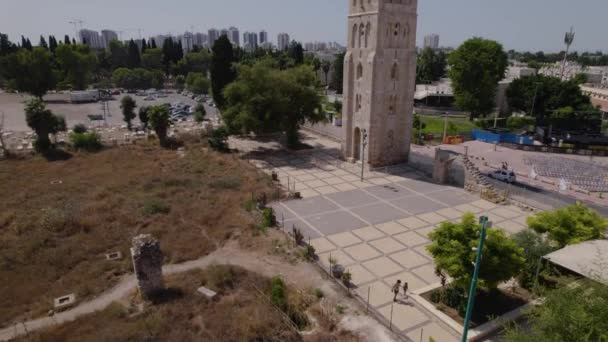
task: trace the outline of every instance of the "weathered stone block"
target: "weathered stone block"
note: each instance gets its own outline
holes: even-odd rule
[[[159,241],[147,234],[137,236],[133,240],[133,245],[131,249],[132,261],[138,284],[138,287],[143,297],[147,299],[164,290],[164,283],[162,273],[162,267],[164,256],[161,250]]]

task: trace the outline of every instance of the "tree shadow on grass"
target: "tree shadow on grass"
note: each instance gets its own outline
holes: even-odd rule
[[[60,149],[48,149],[50,150],[41,153],[41,154],[46,160],[51,162],[56,161],[65,161],[70,159],[73,155],[70,153],[64,150]]]
[[[154,294],[149,298],[150,302],[154,305],[160,305],[171,302],[178,299],[183,298],[184,294],[183,290],[178,288],[167,288]]]

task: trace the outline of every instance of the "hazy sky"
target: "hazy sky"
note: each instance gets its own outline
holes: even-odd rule
[[[243,32],[249,30],[253,31],[266,30],[275,44],[277,32],[288,32],[295,39],[301,41],[346,41],[346,17],[348,0],[113,0],[0,0],[0,32],[8,33],[12,40],[17,40],[21,34],[31,37],[33,43],[37,43],[40,34],[74,35],[74,27],[67,22],[74,18],[83,19],[85,27],[97,30],[106,28],[125,31],[123,38],[138,36],[136,28],[142,28],[144,37],[169,32],[175,34],[190,30],[206,32],[208,28],[236,26]],[[439,33],[442,45],[455,46],[471,36],[480,36],[500,41],[507,49],[559,51],[563,44],[563,34],[573,25],[577,34],[573,48],[580,51],[591,50],[608,50],[608,36],[605,24],[608,11],[608,0],[419,0],[418,44],[426,33]]]

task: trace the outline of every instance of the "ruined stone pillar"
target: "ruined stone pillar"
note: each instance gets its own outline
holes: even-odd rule
[[[137,280],[139,290],[144,298],[149,298],[164,290],[164,285],[162,273],[162,267],[164,256],[160,248],[160,242],[147,233],[133,238],[131,252],[134,270]]]
[[[443,151],[438,148],[435,151],[434,165],[433,174],[433,179],[436,183],[441,184],[447,184],[449,181],[449,171],[452,164],[455,160],[447,151]]]

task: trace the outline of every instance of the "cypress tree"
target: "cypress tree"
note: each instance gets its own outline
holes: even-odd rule
[[[136,68],[140,67],[141,63],[141,60],[139,48],[132,38],[129,43],[128,48],[127,66],[130,68]]]
[[[48,45],[44,37],[42,35],[40,36],[39,47],[41,47],[47,49],[48,49]]]
[[[52,36],[49,36],[49,48],[52,53],[54,53],[57,47],[57,42],[54,36],[50,35]]]
[[[211,62],[211,81],[213,98],[218,107],[223,108],[225,101],[223,95],[223,91],[225,87],[236,79],[236,73],[232,66],[235,59],[233,51],[233,46],[225,35],[222,35],[215,43],[212,50],[213,52]]]
[[[71,41],[69,35],[66,34],[64,37],[64,44],[69,45],[71,44]]]
[[[174,62],[176,63],[180,61],[183,57],[183,47],[181,41],[178,41],[180,42],[176,45],[175,46],[175,57]]]
[[[150,48],[155,49],[157,48],[156,41],[155,39],[151,39],[151,43]]]
[[[142,39],[141,44],[141,54],[143,54],[146,50],[148,47],[145,39]]]
[[[72,43],[73,45],[77,45],[77,42],[75,38],[72,38]]]

